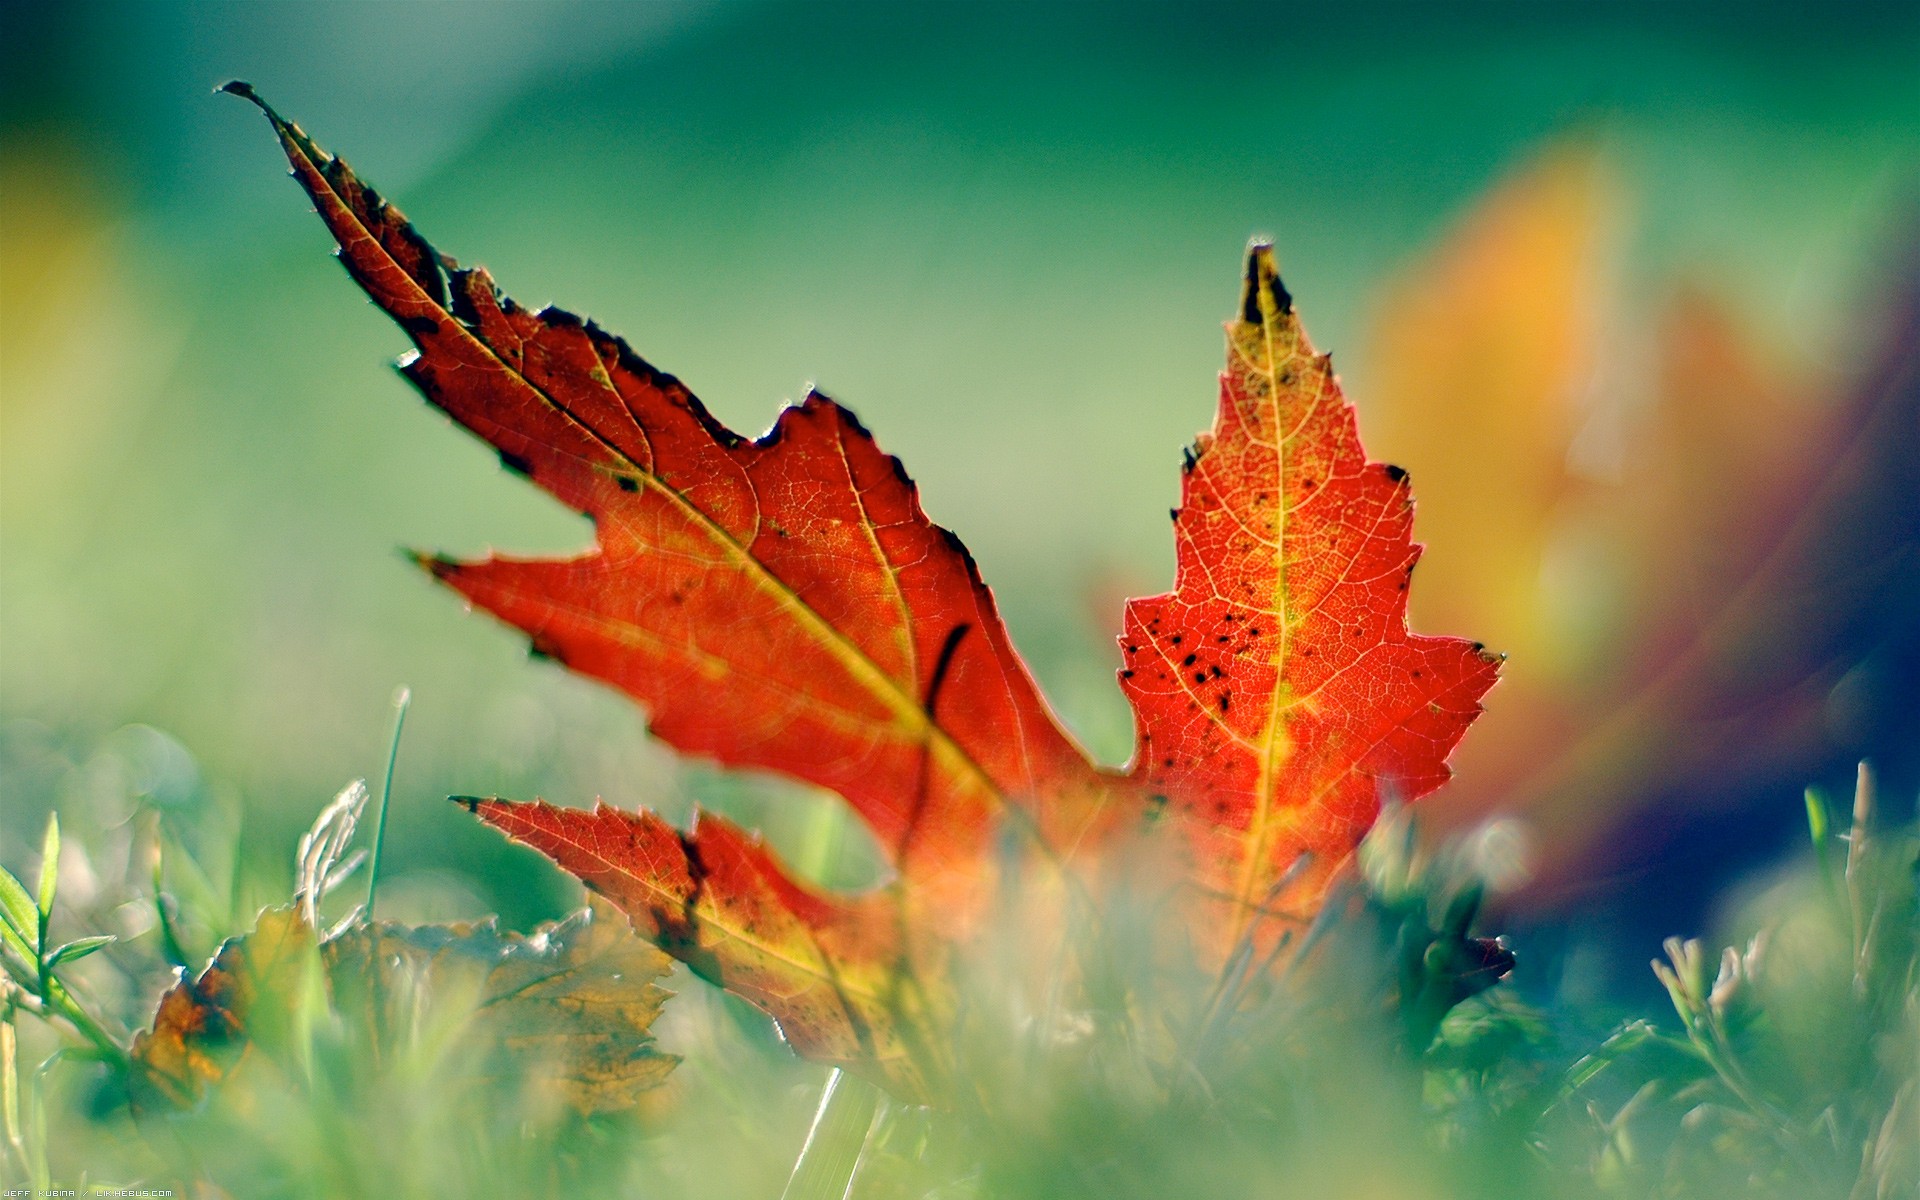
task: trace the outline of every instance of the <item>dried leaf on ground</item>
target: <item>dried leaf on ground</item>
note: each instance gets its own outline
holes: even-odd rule
[[[263,910],[250,933],[228,939],[198,977],[181,979],[161,997],[152,1027],[136,1034],[132,1048],[135,1110],[158,1109],[160,1100],[179,1108],[193,1107],[242,1068],[243,1063],[263,1050],[270,1058],[283,1055],[296,1010],[307,993],[308,973],[317,966],[313,930],[295,907],[280,907]]]
[[[184,978],[162,997],[152,1029],[139,1033],[132,1048],[138,1096],[142,1109],[193,1108],[215,1088],[248,1088],[256,1070],[291,1071],[298,1064],[303,1005],[344,1025],[368,1062],[387,1061],[411,1035],[424,1012],[463,1022],[458,1071],[468,1083],[492,1081],[538,1089],[586,1114],[624,1110],[665,1079],[679,1059],[659,1048],[650,1028],[670,993],[656,984],[672,961],[636,937],[617,916],[585,909],[526,936],[500,932],[492,922],[475,925],[353,924],[320,945],[299,907],[266,909],[251,933],[228,940],[199,978]]]

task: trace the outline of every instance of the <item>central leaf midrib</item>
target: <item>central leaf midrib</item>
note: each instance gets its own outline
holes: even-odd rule
[[[1235,924],[1235,942],[1241,941],[1262,903],[1254,896],[1264,877],[1273,823],[1277,769],[1285,734],[1286,667],[1292,631],[1287,610],[1286,504],[1287,438],[1283,429],[1280,375],[1273,329],[1281,317],[1266,280],[1265,264],[1258,264],[1252,281],[1262,317],[1260,335],[1264,351],[1265,400],[1274,437],[1273,542],[1276,566],[1271,608],[1275,621],[1275,642],[1269,662],[1274,674],[1260,756],[1254,811],[1248,830],[1246,859],[1242,865]]]

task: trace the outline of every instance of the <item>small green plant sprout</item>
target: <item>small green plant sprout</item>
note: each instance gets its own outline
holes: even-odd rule
[[[47,1078],[63,1060],[95,1060],[124,1072],[128,1052],[62,978],[62,968],[92,954],[115,940],[111,935],[89,936],[55,944],[50,932],[58,892],[60,834],[57,814],[50,815],[42,846],[37,886],[31,894],[15,874],[0,866],[0,986],[0,1121],[4,1122],[8,1158],[14,1160],[42,1194],[52,1185],[47,1152]],[[18,1017],[22,1012],[37,1017],[65,1035],[62,1045],[33,1069],[24,1097],[20,1085]]]
[[[1673,1094],[1686,1108],[1671,1165],[1696,1178],[1717,1173],[1755,1195],[1883,1200],[1920,1195],[1920,919],[1915,872],[1920,844],[1911,825],[1891,828],[1877,819],[1874,779],[1862,765],[1845,831],[1835,833],[1826,796],[1809,791],[1807,803],[1817,870],[1798,882],[1797,902],[1772,906],[1781,916],[1761,927],[1743,949],[1725,947],[1715,965],[1698,940],[1669,939],[1666,959],[1652,964],[1681,1022],[1682,1037],[1668,1043],[1699,1064],[1695,1079]]]
[[[1403,808],[1385,810],[1358,852],[1365,898],[1389,944],[1395,972],[1391,993],[1409,1052],[1418,1057],[1432,1048],[1444,1022],[1461,1004],[1487,991],[1513,972],[1517,959],[1504,937],[1475,937],[1471,933],[1486,897],[1488,875],[1511,875],[1518,867],[1489,860],[1514,858],[1515,850],[1498,846],[1508,838],[1503,827],[1489,827],[1476,838],[1452,843],[1435,853],[1419,849],[1415,825]]]
[[[52,1023],[64,1025],[85,1043],[71,1048],[70,1053],[124,1064],[126,1050],[77,999],[60,975],[62,967],[92,954],[115,940],[112,935],[88,936],[55,945],[49,931],[57,895],[60,837],[57,813],[50,816],[43,843],[37,889],[31,894],[14,873],[0,866],[0,959],[6,968],[5,1012],[10,1023],[14,1012],[26,1012]]]

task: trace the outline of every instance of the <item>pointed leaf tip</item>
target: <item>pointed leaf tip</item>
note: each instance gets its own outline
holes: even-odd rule
[[[1265,296],[1274,316],[1288,315],[1293,312],[1293,298],[1279,276],[1272,240],[1257,236],[1249,242],[1243,280],[1241,304],[1241,319],[1248,324],[1260,325],[1265,318],[1261,298]]]
[[[457,571],[460,565],[457,560],[436,552],[425,551],[403,546],[399,551],[402,556],[416,567],[437,579],[443,580]]]
[[[214,89],[214,94],[228,94],[241,98],[258,108],[277,129],[286,124],[274,108],[264,100],[249,82],[236,79],[227,82]]]
[[[56,895],[61,841],[57,811],[50,814],[44,837],[37,895],[42,945],[44,945],[46,924],[50,916]]]

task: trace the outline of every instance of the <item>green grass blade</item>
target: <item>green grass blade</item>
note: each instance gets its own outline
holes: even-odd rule
[[[170,965],[183,969],[189,967],[189,962],[176,930],[171,909],[171,899],[163,889],[164,876],[163,867],[164,843],[156,842],[152,881],[154,903],[163,956]]]
[[[18,1056],[17,1035],[10,1004],[0,1022],[0,1126],[3,1126],[8,1147],[14,1157],[18,1159],[22,1173],[30,1173],[30,1160],[25,1143],[21,1118],[21,1099],[18,1084],[17,1060]]]
[[[821,1103],[780,1200],[844,1200],[860,1161],[879,1100],[877,1086],[835,1068],[829,1076]]]
[[[55,950],[48,958],[48,970],[52,971],[64,962],[76,961],[89,955],[118,939],[111,935],[99,935],[80,938],[62,945]]]
[[[382,860],[382,852],[399,745],[411,699],[410,688],[402,687],[395,693],[394,702],[396,712],[370,860],[368,889],[364,917],[368,923],[373,920]]]
[[[23,884],[8,870],[0,867],[0,917],[4,918],[5,931],[11,936],[8,941],[17,941],[30,958],[37,959],[38,939],[38,922],[36,906]]]
[[[1824,847],[1830,832],[1830,822],[1824,798],[1813,788],[1807,788],[1804,792],[1811,841],[1817,847]]]
[[[1584,1089],[1618,1060],[1650,1041],[1659,1041],[1659,1033],[1646,1019],[1629,1021],[1608,1037],[1599,1047],[1584,1055],[1567,1070],[1557,1094],[1544,1111],[1550,1112]]]
[[[42,859],[38,883],[38,906],[39,922],[42,933],[41,940],[44,945],[44,931],[52,910],[57,888],[58,864],[60,849],[60,837],[57,813],[50,813],[43,846]]]

